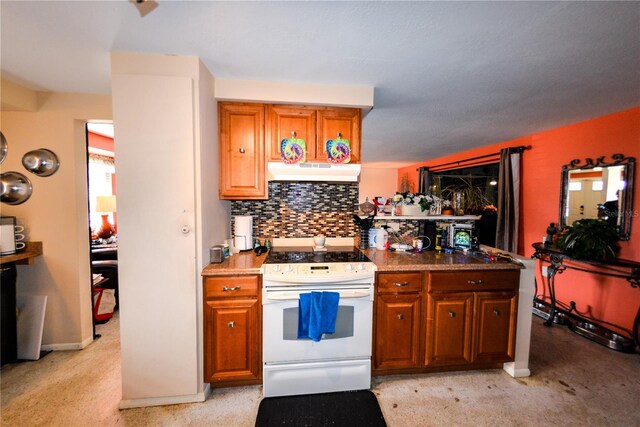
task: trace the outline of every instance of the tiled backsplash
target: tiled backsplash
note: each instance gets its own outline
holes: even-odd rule
[[[358,183],[337,184],[333,183],[305,183],[269,182],[269,200],[263,201],[233,201],[231,207],[231,217],[238,215],[253,215],[253,230],[254,238],[268,239],[288,237],[312,237],[318,234],[323,234],[329,237],[354,237],[358,231],[353,221],[352,215],[358,211],[359,189]],[[231,229],[233,233],[233,218]]]

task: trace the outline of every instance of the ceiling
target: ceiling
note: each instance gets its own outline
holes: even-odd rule
[[[128,1],[1,1],[1,67],[3,77],[41,91],[110,93],[110,51],[128,51],[199,56],[213,74],[218,78],[374,86],[374,108],[363,120],[363,163],[375,166],[399,166],[535,133],[640,105],[640,2],[265,2],[159,1],[159,6],[143,19]]]

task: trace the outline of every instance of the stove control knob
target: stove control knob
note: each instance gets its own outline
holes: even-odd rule
[[[285,267],[285,271],[287,272],[291,272],[293,271],[293,267],[292,265],[288,265]]]
[[[357,265],[357,269],[360,270],[364,270],[365,268],[365,266],[361,263]]]
[[[274,265],[273,270],[275,272],[279,272],[281,268],[280,265],[276,265],[278,264]]]
[[[347,264],[345,267],[346,270],[349,271],[353,270],[353,266],[351,264]]]

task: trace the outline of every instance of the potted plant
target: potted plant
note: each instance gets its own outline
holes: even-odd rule
[[[415,216],[420,215],[424,212],[429,210],[434,201],[431,196],[418,193],[397,193],[393,196],[392,201],[400,206],[401,215]]]
[[[462,202],[463,206],[454,206],[455,209],[461,211],[455,213],[460,215],[465,213],[478,214],[482,212],[485,206],[490,205],[491,201],[486,198],[482,190],[479,186],[474,186],[472,178],[458,178],[459,182],[448,186],[442,190],[442,193],[455,202],[457,197]]]
[[[618,231],[617,227],[601,219],[590,219],[586,218],[575,221],[570,227],[568,227],[558,239],[558,247],[569,256],[578,259],[583,259],[602,260],[615,258],[619,249],[618,240]]]

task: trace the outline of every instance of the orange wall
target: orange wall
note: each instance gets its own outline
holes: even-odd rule
[[[604,155],[609,162],[613,153],[620,153],[640,160],[640,106],[625,111],[503,142],[415,164],[398,170],[398,186],[402,176],[406,173],[417,183],[417,167],[435,165],[496,152],[501,148],[524,145],[533,147],[522,154],[522,201],[520,253],[529,256],[533,253],[532,243],[540,241],[545,234],[549,222],[558,222],[561,166],[575,159],[596,158]],[[636,312],[640,304],[640,291],[630,287],[626,281],[620,279],[600,277],[573,271],[567,271],[556,277],[556,291],[558,300],[564,302],[576,301],[578,311],[587,312],[599,319],[631,329]],[[631,229],[630,241],[620,242],[621,248],[620,257],[640,262],[640,178],[636,171],[633,208],[635,216]],[[542,281],[538,273],[538,294],[542,293]]]
[[[88,146],[112,152],[114,152],[114,140],[106,136],[91,132],[87,132],[88,136]]]

